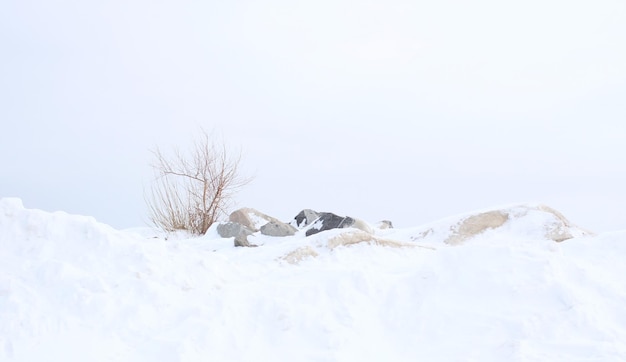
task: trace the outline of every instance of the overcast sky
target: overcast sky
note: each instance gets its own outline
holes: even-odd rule
[[[21,197],[26,207],[88,215],[117,228],[143,226],[146,219],[143,191],[151,182],[150,148],[185,147],[202,127],[219,130],[231,149],[243,149],[242,171],[257,178],[237,196],[238,205],[251,207],[287,221],[304,207],[354,216],[373,222],[389,218],[398,227],[415,226],[465,211],[519,202],[543,202],[563,212],[572,222],[597,232],[626,229],[626,4],[623,0],[571,1],[397,1],[292,1],[52,1],[4,0],[0,12],[0,197]]]

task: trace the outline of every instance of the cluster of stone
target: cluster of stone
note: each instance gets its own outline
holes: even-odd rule
[[[291,222],[287,223],[281,221],[252,208],[242,208],[230,214],[228,222],[220,223],[217,227],[217,231],[220,236],[224,238],[234,238],[234,242],[235,246],[240,246],[251,247],[258,246],[249,242],[248,237],[258,232],[264,235],[276,237],[283,237],[295,235],[299,230],[304,230],[306,236],[310,236],[323,231],[341,228],[356,228],[372,234],[372,230],[368,224],[361,220],[347,216],[341,216],[328,212],[319,212],[309,209],[305,209],[298,213]],[[379,223],[381,228],[388,228],[392,227],[392,222],[385,220]]]

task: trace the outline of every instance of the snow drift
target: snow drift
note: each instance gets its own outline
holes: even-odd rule
[[[621,361],[626,359],[626,263],[626,231],[594,236],[566,222],[557,213],[532,204],[476,212],[409,229],[376,229],[372,235],[355,229],[328,230],[305,238],[302,231],[287,237],[251,236],[259,248],[234,248],[232,239],[219,238],[214,226],[204,237],[191,239],[179,234],[165,238],[150,230],[118,231],[87,217],[25,209],[18,199],[1,199],[0,204],[0,361],[60,360],[65,361],[287,361],[420,360]],[[554,242],[565,235],[572,236],[563,242]],[[487,212],[490,217],[471,218]]]

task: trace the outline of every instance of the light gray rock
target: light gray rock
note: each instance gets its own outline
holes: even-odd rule
[[[246,236],[252,235],[254,232],[245,226],[235,222],[229,222],[217,225],[217,231],[219,235],[223,238],[229,238],[234,237],[234,246],[257,246],[249,243]]]
[[[277,221],[271,221],[260,228],[261,233],[268,236],[281,237],[290,236],[294,235],[297,230],[294,226],[281,222]]]
[[[274,221],[280,222],[280,221],[257,210],[252,208],[242,208],[231,213],[229,217],[229,221],[241,224],[242,225],[255,232],[259,230],[261,226],[269,222]]]
[[[234,222],[228,222],[226,223],[222,223],[217,226],[217,231],[219,235],[223,238],[235,237],[242,234],[249,235],[253,234],[255,232],[241,224]]]
[[[379,229],[383,229],[381,230],[388,229],[392,229],[393,227],[393,225],[391,221],[387,220],[383,220],[379,222],[378,222],[376,226]]]
[[[247,236],[249,235],[241,234],[237,236],[236,236],[234,240],[234,246],[237,247],[257,247],[257,245],[251,244],[250,243],[247,239]]]

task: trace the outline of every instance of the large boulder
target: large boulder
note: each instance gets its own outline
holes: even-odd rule
[[[327,212],[319,213],[319,217],[315,220],[311,226],[306,232],[306,236],[310,236],[323,231],[340,228],[345,228],[352,227],[355,223],[355,219],[348,216],[344,217],[331,213]]]
[[[277,221],[271,221],[261,227],[260,230],[263,235],[278,237],[293,236],[298,229],[293,226],[292,225]]]
[[[257,210],[252,208],[242,208],[231,213],[229,217],[229,221],[241,224],[242,225],[255,232],[260,230],[261,227],[269,222],[280,222],[280,221]]]

